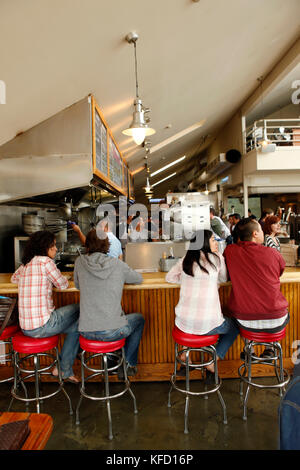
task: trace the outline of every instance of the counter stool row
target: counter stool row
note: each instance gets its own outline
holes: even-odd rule
[[[37,413],[40,413],[40,403],[44,400],[63,392],[68,401],[70,414],[73,413],[70,397],[65,390],[60,368],[58,349],[59,335],[46,338],[31,338],[26,336],[16,327],[7,327],[3,332],[0,338],[8,346],[8,350],[2,359],[13,360],[14,375],[0,382],[13,381],[12,398],[9,408],[15,398],[29,404],[32,400],[36,402]],[[174,389],[185,395],[184,433],[188,433],[188,422],[189,400],[191,396],[203,396],[206,400],[210,394],[217,393],[223,412],[223,423],[227,424],[227,413],[225,403],[220,391],[222,383],[218,375],[217,360],[215,345],[218,340],[219,335],[201,336],[187,334],[174,327],[172,333],[175,344],[175,361],[167,405],[171,408],[171,393]],[[127,376],[124,351],[125,339],[112,342],[105,342],[88,340],[80,335],[81,357],[81,374],[80,397],[76,410],[76,424],[79,424],[79,410],[83,398],[105,402],[107,407],[108,421],[108,438],[113,439],[110,400],[123,396],[128,390],[133,400],[133,411],[137,413],[136,399],[131,389],[130,382]],[[247,388],[243,403],[243,419],[247,419],[247,403],[251,386],[259,388],[278,388],[281,395],[290,378],[288,372],[283,368],[282,351],[279,341],[285,336],[285,329],[276,334],[254,333],[244,330],[239,331],[245,340],[245,359],[238,371],[241,382],[240,391],[241,395],[243,382],[247,383]],[[206,386],[204,390],[195,392],[190,390],[190,370],[202,370],[202,378],[205,368],[214,363],[215,374],[213,382],[210,387]],[[273,365],[278,383],[273,385],[263,384],[255,382],[252,377],[252,365],[257,363]],[[50,370],[56,366],[58,370],[58,387],[53,393],[43,396],[40,385],[42,376],[51,374]],[[124,369],[124,388],[120,393],[110,394],[108,374],[120,367]],[[104,378],[104,397],[89,395],[86,391],[86,381],[100,375]],[[258,345],[272,347],[275,355],[267,360],[255,355],[253,348]],[[177,381],[177,363],[185,367],[185,386],[179,387]],[[35,395],[32,399],[28,397],[24,381],[34,377],[35,389]],[[52,358],[51,364],[42,365],[40,359],[44,357]],[[191,357],[194,352],[200,353],[200,360],[192,362]],[[100,366],[95,366],[91,363],[95,357],[101,357]],[[116,360],[113,367],[108,367],[108,358]],[[31,358],[34,366],[29,369],[26,363]],[[184,350],[187,359],[182,362],[181,355]],[[20,396],[19,389],[20,384],[25,394]],[[54,349],[55,354],[48,353]],[[85,372],[92,373],[86,376]],[[121,349],[121,355],[117,353]]]

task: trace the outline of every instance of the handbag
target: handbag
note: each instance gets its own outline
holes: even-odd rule
[[[0,337],[6,327],[19,324],[18,323],[18,316],[17,299],[8,297],[0,296]]]

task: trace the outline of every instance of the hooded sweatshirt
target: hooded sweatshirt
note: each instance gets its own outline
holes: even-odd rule
[[[127,320],[121,306],[121,302],[124,283],[131,284],[139,284],[143,281],[142,275],[131,269],[126,263],[118,259],[110,257],[102,253],[93,253],[90,255],[82,255],[76,259],[74,270],[74,281],[75,285],[80,291],[80,308],[79,331],[84,332],[117,329],[127,325]]]

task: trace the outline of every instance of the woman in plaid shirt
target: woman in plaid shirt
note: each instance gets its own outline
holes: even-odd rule
[[[224,317],[221,308],[218,290],[220,283],[227,281],[227,270],[223,256],[218,251],[218,244],[211,230],[198,230],[190,243],[189,248],[185,256],[166,274],[166,281],[170,283],[176,283],[180,284],[180,294],[179,301],[175,308],[175,324],[180,330],[190,334],[199,335],[220,335],[219,341],[216,347],[217,357],[223,359],[229,348],[233,343],[239,332],[235,323],[230,317]],[[214,365],[212,364],[207,367],[207,384],[213,380]],[[186,368],[182,368],[178,375],[184,375]],[[185,360],[185,353],[180,359]]]
[[[67,289],[68,281],[57,268],[53,260],[57,251],[55,235],[48,231],[39,231],[32,234],[26,246],[22,260],[22,264],[13,275],[11,279],[12,283],[18,284],[19,323],[23,333],[28,336],[37,338],[50,337],[64,332],[66,336],[60,355],[60,361],[63,378],[68,381],[78,383],[79,381],[74,375],[72,367],[79,348],[79,335],[78,328],[79,304],[72,304],[56,309],[53,303],[52,292],[53,286],[59,289]],[[51,372],[55,377],[58,373],[57,367]]]

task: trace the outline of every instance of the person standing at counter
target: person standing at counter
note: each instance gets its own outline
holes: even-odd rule
[[[22,264],[16,271],[11,278],[12,283],[18,284],[19,323],[23,334],[35,338],[48,337],[63,333],[67,334],[60,354],[60,362],[63,379],[75,383],[80,383],[74,375],[72,367],[79,348],[78,320],[79,314],[79,304],[68,305],[55,309],[53,304],[52,293],[53,285],[59,289],[67,289],[68,281],[57,268],[53,260],[57,251],[55,235],[49,231],[39,231],[32,234],[27,242],[22,260]],[[52,375],[57,376],[58,372],[56,368],[52,370]]]
[[[120,241],[117,238],[112,232],[112,224],[110,220],[105,217],[99,221],[97,225],[102,231],[106,232],[109,242],[109,249],[107,254],[112,257],[121,259],[122,261],[123,257],[122,246]],[[73,230],[77,233],[81,242],[83,246],[85,246],[86,236],[82,232],[79,226],[74,223],[72,225]]]
[[[277,236],[281,231],[281,229],[280,218],[276,216],[270,216],[266,218],[264,225],[264,229],[263,229],[265,236],[264,245],[275,249],[280,252],[280,242],[278,237]]]
[[[127,374],[132,377],[137,371],[137,364],[138,350],[144,327],[144,317],[139,313],[125,314],[122,309],[121,302],[124,284],[141,284],[142,276],[122,261],[108,256],[109,244],[107,233],[100,230],[93,229],[86,235],[85,246],[88,253],[76,258],[74,270],[74,284],[80,291],[80,307],[79,330],[81,335],[90,340],[107,341],[115,341],[126,338],[125,347],[125,355],[127,366]],[[123,370],[119,369],[118,378],[123,379]]]
[[[221,218],[215,215],[215,209],[211,207],[210,210],[210,219],[211,229],[217,236],[226,241],[227,245],[232,243],[232,238],[230,230],[226,225]]]
[[[252,331],[264,331],[268,333],[274,333],[282,330],[289,321],[288,303],[280,290],[280,279],[285,267],[285,261],[280,253],[263,245],[264,239],[264,234],[259,223],[255,219],[247,218],[237,224],[239,242],[226,247],[224,255],[232,285],[228,306],[231,313],[242,328]],[[265,357],[271,356],[271,352],[267,349],[261,354]]]
[[[227,271],[224,259],[222,254],[218,253],[218,244],[211,230],[200,230],[195,233],[195,237],[190,242],[189,249],[184,258],[179,261],[166,275],[166,281],[172,283],[180,283],[180,295],[179,302],[175,308],[175,324],[180,330],[190,334],[199,335],[211,335],[220,334],[220,339],[216,347],[217,357],[223,359],[229,348],[233,343],[238,334],[238,329],[234,321],[230,318],[223,316],[221,309],[219,295],[218,291],[219,283],[227,281]],[[207,383],[211,382],[214,376],[214,366],[212,363],[207,369]],[[184,356],[181,360],[185,360]]]

